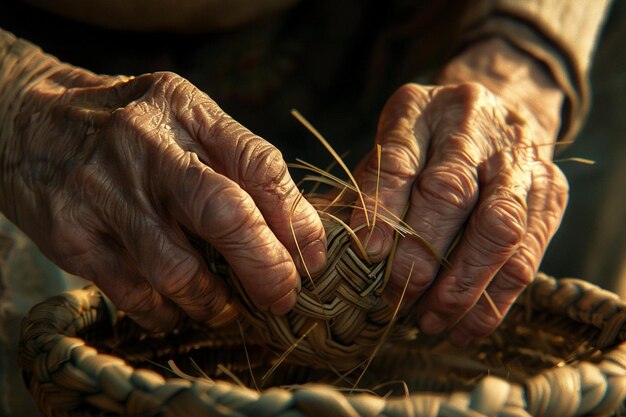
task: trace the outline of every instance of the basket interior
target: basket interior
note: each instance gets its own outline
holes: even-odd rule
[[[521,298],[511,310],[503,323],[495,333],[463,349],[453,347],[441,337],[430,337],[420,334],[413,341],[387,342],[379,351],[364,372],[365,364],[349,373],[291,364],[287,355],[274,370],[269,371],[279,360],[278,356],[252,340],[243,341],[242,334],[248,334],[245,329],[235,326],[214,330],[192,322],[186,322],[173,333],[149,336],[128,318],[121,318],[114,328],[102,329],[81,335],[89,344],[102,352],[123,358],[134,367],[153,369],[167,378],[182,376],[172,370],[171,363],[190,378],[226,379],[253,389],[263,389],[275,386],[286,387],[313,382],[328,384],[346,390],[362,390],[380,395],[402,395],[409,391],[445,392],[470,390],[484,376],[495,375],[511,382],[523,383],[526,379],[548,369],[581,361],[600,362],[603,351],[595,346],[600,332],[597,327],[577,321],[568,317],[530,308]],[[355,385],[362,373],[362,379]]]

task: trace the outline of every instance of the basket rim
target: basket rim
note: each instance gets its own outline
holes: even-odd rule
[[[292,412],[296,415],[325,416],[427,415],[432,416],[469,415],[557,415],[608,415],[621,406],[626,398],[626,304],[615,295],[592,284],[576,279],[557,280],[540,273],[518,301],[537,309],[545,310],[597,328],[601,331],[594,345],[604,350],[600,362],[582,361],[546,370],[520,384],[494,376],[483,376],[471,391],[456,391],[448,393],[416,392],[408,396],[383,398],[365,393],[354,394],[341,392],[329,385],[307,384],[291,389],[273,387],[260,392],[220,380],[165,378],[154,371],[133,367],[120,358],[98,352],[76,335],[99,326],[115,326],[118,315],[115,306],[94,286],[63,293],[34,307],[23,321],[20,343],[20,362],[25,380],[45,415],[71,415],[71,411],[82,404],[106,411],[131,416],[143,416],[156,414],[210,416],[218,415],[271,416]]]

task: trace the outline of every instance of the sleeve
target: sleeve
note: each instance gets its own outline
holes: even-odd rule
[[[3,145],[13,133],[13,119],[20,109],[25,96],[25,92],[34,81],[53,72],[58,61],[44,54],[39,48],[32,44],[16,37],[10,33],[0,29],[0,158],[3,151]]]
[[[497,36],[503,38],[516,47],[543,63],[564,92],[566,97],[562,111],[562,118],[559,141],[571,141],[581,128],[588,111],[590,102],[590,92],[588,76],[590,64],[597,37],[612,0],[480,0],[466,13],[462,22],[464,43],[469,43],[483,38]]]

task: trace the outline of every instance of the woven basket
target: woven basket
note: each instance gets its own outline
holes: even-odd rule
[[[148,334],[122,313],[95,287],[64,293],[34,307],[23,322],[20,346],[20,362],[26,382],[43,413],[48,416],[305,416],[566,416],[623,414],[626,395],[626,304],[615,295],[582,281],[571,279],[558,281],[541,274],[522,294],[496,333],[463,350],[453,348],[443,338],[421,336],[408,322],[394,322],[388,309],[378,303],[385,265],[364,266],[350,249],[349,237],[330,233],[332,276],[316,280],[317,289],[304,285],[298,310],[277,321],[249,307],[235,276],[213,255],[212,268],[223,275],[238,291],[235,308],[239,313],[237,322],[227,321],[211,327],[187,320],[170,334]],[[297,343],[276,367],[277,358],[294,339]],[[345,328],[351,319],[358,324],[355,332]],[[362,368],[375,349],[376,354],[364,373]],[[351,308],[329,307],[346,302]],[[321,314],[315,304],[327,305]],[[356,271],[366,266],[371,274]]]

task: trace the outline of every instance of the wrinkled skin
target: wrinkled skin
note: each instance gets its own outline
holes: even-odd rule
[[[175,326],[183,311],[194,319],[207,320],[224,307],[229,295],[223,282],[210,274],[198,252],[192,248],[183,229],[208,241],[220,251],[236,271],[256,304],[277,314],[285,313],[294,305],[302,268],[289,223],[290,211],[299,193],[278,150],[230,118],[208,97],[183,78],[171,73],[148,74],[134,79],[96,76],[77,68],[68,74],[64,70],[34,85],[15,123],[15,134],[5,148],[4,187],[10,205],[2,210],[56,263],[68,271],[92,280],[121,308],[147,328],[166,329]],[[323,228],[315,210],[303,199],[293,213],[293,226],[309,270],[315,272],[324,266],[326,245]]]
[[[448,69],[453,85],[428,87],[412,84],[401,87],[388,101],[379,120],[376,142],[382,146],[380,169],[379,204],[406,221],[432,248],[413,237],[400,238],[386,294],[393,304],[398,302],[406,284],[404,310],[408,310],[418,300],[415,313],[422,331],[433,334],[449,330],[449,339],[459,346],[494,330],[519,293],[533,280],[549,241],[560,223],[568,195],[567,181],[552,161],[553,144],[558,127],[559,93],[548,87],[534,91],[523,82],[550,84],[541,69],[531,68],[526,74],[520,71],[527,59],[500,42],[495,42],[486,50],[473,51],[481,56],[476,62],[467,53],[466,62]],[[391,227],[379,220],[373,232],[363,228],[359,233],[372,260],[378,260],[390,253],[394,237]],[[376,154],[372,153],[361,163],[357,174],[364,192],[371,197],[376,193],[378,162]],[[500,47],[497,61],[488,62],[493,82],[484,75],[485,58]],[[358,229],[365,221],[362,210],[355,210],[351,225]],[[501,314],[496,313],[482,294],[486,291]],[[446,266],[442,266],[441,255],[448,253]],[[461,81],[482,78],[483,84]],[[371,211],[374,203],[370,198],[368,202]]]
[[[63,69],[31,86],[2,155],[2,211],[24,230],[52,260],[68,271],[92,280],[121,308],[146,327],[159,330],[173,327],[183,312],[196,319],[207,320],[224,306],[229,296],[223,282],[212,275],[186,237],[188,232],[207,240],[225,256],[258,306],[281,315],[295,304],[300,274],[304,272],[290,228],[290,211],[299,195],[279,151],[225,114],[210,98],[179,76],[167,72],[133,78],[96,76],[81,69]],[[551,160],[563,96],[541,67],[501,41],[491,40],[468,49],[442,71],[441,86],[404,85],[390,98],[382,112],[375,141],[382,146],[379,203],[414,228],[433,250],[414,238],[400,238],[385,296],[396,304],[407,282],[404,309],[415,313],[422,331],[430,334],[448,330],[451,342],[461,345],[493,331],[518,294],[532,281],[544,252],[561,219],[567,199],[567,181]],[[325,264],[325,237],[319,218],[311,205],[302,199],[293,214],[293,227],[309,270],[315,275]],[[366,243],[370,259],[379,260],[390,254],[394,232],[380,220],[373,232],[361,227],[365,222],[362,211],[356,209],[350,222]],[[357,167],[356,176],[365,194],[376,195],[378,162],[374,151]],[[486,290],[500,312],[496,314],[482,295]],[[449,252],[446,267],[441,267],[440,255]]]

